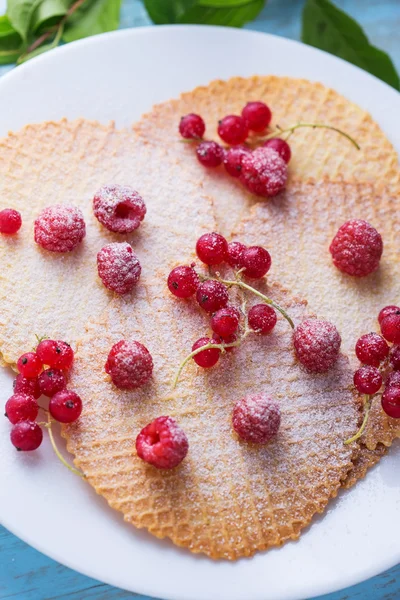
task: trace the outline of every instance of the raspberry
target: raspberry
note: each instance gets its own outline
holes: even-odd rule
[[[221,350],[218,348],[209,348],[195,355],[193,359],[196,363],[198,365],[203,368],[211,368],[218,362],[220,355]],[[210,344],[212,341],[209,337],[204,337],[199,339],[193,344],[192,348],[192,352],[203,346]]]
[[[103,247],[97,254],[97,262],[98,274],[106,288],[118,294],[122,295],[130,292],[139,280],[141,272],[141,265],[130,244],[123,242],[113,242]]]
[[[200,283],[199,278],[193,267],[189,266],[178,266],[171,271],[168,277],[168,282],[167,280],[168,287],[172,294],[179,298],[188,298],[194,295]]]
[[[356,344],[355,349],[356,355],[360,362],[370,366],[379,367],[380,363],[389,355],[389,347],[383,337],[376,333],[372,332],[373,333],[366,334],[360,337]]]
[[[242,115],[247,125],[249,130],[259,133],[265,130],[271,122],[272,115],[271,111],[267,105],[262,102],[258,101],[254,101],[252,102],[248,102],[242,111]]]
[[[187,454],[189,446],[187,438],[184,432],[173,418],[166,416],[156,418],[142,430],[137,437],[136,442],[136,448],[138,457],[157,468],[164,469],[172,469],[181,463]]]
[[[381,323],[381,332],[385,339],[396,344],[400,344],[400,311],[399,311],[384,318]]]
[[[66,342],[59,340],[57,341],[44,339],[37,346],[36,352],[43,364],[53,368],[65,370],[69,370],[72,365],[74,357],[74,353],[70,345]]]
[[[39,377],[38,382],[41,394],[50,397],[54,396],[57,392],[62,391],[66,386],[66,380],[62,371],[58,369],[51,369],[51,368],[42,372]]]
[[[214,280],[208,280],[202,283],[201,283],[197,290],[196,297],[198,303],[207,313],[213,313],[227,305],[229,298],[226,286],[219,282]]]
[[[291,150],[289,144],[284,140],[280,138],[272,138],[264,142],[263,147],[270,148],[276,151],[281,157],[287,165],[290,161],[291,157]]]
[[[5,234],[14,234],[18,232],[21,227],[22,223],[22,219],[20,213],[13,209],[7,208],[0,211],[0,233]]]
[[[79,208],[71,205],[54,205],[43,210],[36,219],[34,223],[34,236],[35,242],[43,248],[52,252],[64,253],[74,250],[82,241],[86,234],[86,227],[82,212]]]
[[[294,336],[294,346],[298,360],[305,366],[308,371],[316,373],[322,373],[327,371],[334,365],[338,358],[341,344],[341,338],[339,333],[335,326],[329,322],[322,320],[312,318],[304,321],[295,329]]]
[[[129,341],[121,340],[112,347],[105,365],[105,370],[110,376],[115,386],[120,389],[127,389],[129,390],[137,388],[147,383],[152,374],[153,368],[153,361],[150,353],[144,345],[136,341]]]
[[[263,394],[253,394],[245,397],[238,401],[234,407],[232,421],[234,429],[239,436],[246,441],[260,444],[264,444],[270,441],[277,433],[280,425],[281,417],[279,406],[269,397]]]
[[[383,320],[383,319],[392,314],[400,314],[400,308],[396,306],[392,305],[390,305],[385,307],[379,312],[378,319],[379,324],[381,324]]]
[[[382,395],[381,403],[383,409],[387,415],[393,418],[400,418],[400,386],[390,385],[392,386],[387,387]]]
[[[223,338],[227,338],[232,335],[235,334],[238,328],[240,319],[240,312],[234,307],[226,307],[219,310],[212,316],[211,323],[211,327],[214,332]]]
[[[354,384],[358,391],[363,394],[374,394],[380,390],[382,383],[382,377],[379,371],[376,367],[368,366],[363,366],[355,372],[354,377]]]
[[[37,377],[31,378],[27,378],[20,374],[16,378],[13,383],[13,387],[14,393],[18,393],[25,394],[32,396],[37,400],[41,394],[39,386]]]
[[[396,386],[400,387],[400,371],[395,371],[391,373],[390,373],[385,383],[386,387],[395,386]]]
[[[196,244],[196,252],[199,259],[204,263],[208,265],[216,265],[225,261],[227,256],[228,246],[227,242],[223,236],[215,232],[210,233],[206,233],[199,238]]]
[[[51,396],[49,404],[49,412],[53,418],[62,423],[72,423],[78,419],[82,411],[82,402],[80,397],[75,392],[65,389],[64,389]]]
[[[224,156],[224,167],[228,174],[235,178],[239,178],[242,168],[242,161],[244,156],[252,151],[248,148],[240,145],[229,149]]]
[[[201,116],[191,113],[181,118],[179,126],[179,131],[182,137],[188,139],[200,139],[204,136],[205,130],[205,125],[204,121]]]
[[[261,197],[271,197],[276,195],[285,188],[288,175],[286,163],[276,151],[270,148],[260,147],[244,157],[242,161],[242,170],[240,179],[250,192]]]
[[[237,341],[237,335],[233,334],[224,338],[219,335],[215,333],[213,333],[212,337],[212,341],[216,343],[217,344],[231,344]],[[225,352],[233,352],[235,348],[234,346],[230,347],[225,348]]]
[[[222,163],[224,157],[224,153],[223,149],[220,145],[213,141],[204,141],[197,145],[196,151],[197,159],[203,166],[212,168],[217,167]]]
[[[34,378],[38,376],[42,369],[42,363],[38,355],[34,352],[29,352],[24,354],[18,359],[17,363],[17,367],[20,374],[27,378]]]
[[[277,316],[273,308],[265,304],[258,304],[250,308],[248,315],[248,322],[251,329],[258,333],[263,334],[267,334],[271,332],[275,326],[277,321]]]
[[[349,220],[340,227],[331,244],[329,249],[332,256],[334,265],[341,271],[349,275],[357,277],[363,277],[375,271],[378,267],[382,255],[383,247],[382,239],[377,230],[364,220]]]
[[[389,361],[392,367],[395,371],[400,371],[400,344],[392,347],[390,351],[389,357]]]
[[[232,146],[236,145],[241,144],[245,141],[248,136],[248,127],[245,120],[241,116],[233,115],[228,115],[218,122],[218,134],[224,142]]]
[[[21,421],[13,426],[10,436],[11,442],[16,448],[19,451],[32,451],[37,449],[41,445],[43,438],[43,434],[42,430],[38,424],[32,421]]]
[[[132,232],[138,228],[145,217],[146,211],[146,206],[140,194],[131,187],[114,184],[104,186],[98,190],[93,199],[93,208],[94,214],[98,221],[110,231],[118,233],[128,233]]]
[[[243,258],[244,252],[247,247],[240,242],[234,241],[228,244],[228,248],[226,258],[227,263],[234,268],[243,268]]]
[[[271,257],[267,250],[258,246],[254,246],[246,249],[243,254],[243,267],[245,267],[245,276],[256,279],[262,278],[269,270],[271,266]]]
[[[37,401],[33,397],[26,394],[16,393],[10,397],[6,403],[5,408],[5,414],[13,425],[21,421],[35,421],[38,414],[39,408]]]

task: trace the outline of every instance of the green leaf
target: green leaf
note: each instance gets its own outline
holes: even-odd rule
[[[31,30],[36,33],[36,32],[46,30],[56,25],[67,12],[71,4],[71,0],[43,0],[36,9],[31,21]]]
[[[145,7],[150,17],[155,24],[171,24],[176,23],[181,16],[190,8],[196,4],[198,0],[144,0]]]
[[[307,0],[303,10],[302,41],[308,44],[326,51],[352,63],[381,79],[396,89],[400,90],[400,80],[392,61],[386,53],[370,44],[363,30],[358,23],[328,0]]]
[[[200,0],[197,5],[185,12],[179,20],[179,23],[187,23],[192,24],[196,23],[237,27],[241,27],[246,23],[255,19],[264,7],[267,0],[250,0],[239,2],[236,0],[217,1],[212,4],[211,0]]]
[[[11,23],[6,15],[0,17],[0,65],[12,63],[16,61],[24,49],[24,45],[20,36],[12,26]]]
[[[58,29],[54,37],[53,41],[49,42],[50,43],[43,44],[36,48],[32,51],[27,54],[23,54],[17,59],[17,64],[21,64],[41,54],[58,46],[62,36],[63,32],[63,26],[61,25]]]
[[[73,41],[93,35],[117,29],[119,25],[120,19],[121,0],[86,0],[67,20],[64,34],[62,39],[67,42]]]
[[[36,10],[43,0],[7,0],[7,15],[13,27],[20,35],[23,41],[27,41],[32,19],[33,16]]]

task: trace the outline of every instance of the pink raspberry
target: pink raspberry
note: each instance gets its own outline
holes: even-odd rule
[[[376,229],[364,220],[354,219],[346,222],[340,227],[331,244],[329,249],[332,256],[334,265],[341,271],[349,275],[357,277],[363,277],[377,270],[379,265],[383,250],[383,244],[381,236]]]
[[[114,292],[121,295],[131,291],[138,281],[141,273],[141,265],[130,244],[123,242],[113,242],[103,247],[97,254],[97,263],[98,273],[105,287]]]
[[[335,326],[331,323],[320,319],[312,318],[304,321],[295,329],[294,336],[294,346],[298,360],[311,372],[318,373],[322,373],[327,371],[334,365],[338,358],[341,344],[341,338],[339,333]]]
[[[166,416],[156,418],[142,430],[137,437],[136,442],[136,448],[139,458],[159,469],[172,469],[181,463],[187,454],[189,446],[187,438],[184,432],[173,418]]]
[[[110,185],[106,185],[99,189],[93,200],[93,207],[94,213],[99,222],[112,232],[121,233],[128,233],[132,232],[138,228],[145,216],[146,212],[146,206],[140,194],[130,187],[114,184]]]
[[[35,221],[34,226],[34,236],[35,242],[45,249],[54,252],[63,253],[72,251],[81,243],[86,234],[86,228],[84,218],[80,209],[71,205],[56,205],[44,208]]]
[[[259,147],[251,153],[244,156],[242,160],[242,169],[240,179],[250,192],[256,195],[264,197],[271,197],[276,195],[283,190],[286,184],[288,175],[287,165],[280,155],[273,149],[266,147]]]
[[[105,365],[105,371],[110,375],[114,385],[120,389],[127,389],[129,390],[137,388],[145,384],[150,379],[153,369],[153,361],[150,353],[144,345],[136,341],[129,341],[121,340],[112,347]]]
[[[280,425],[281,417],[279,406],[269,397],[263,394],[253,394],[245,397],[238,401],[234,407],[232,421],[234,429],[239,436],[246,441],[260,444],[264,444],[270,441],[277,433]]]

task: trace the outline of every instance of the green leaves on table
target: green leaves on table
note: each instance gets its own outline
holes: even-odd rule
[[[370,44],[364,32],[358,23],[328,0],[306,0],[303,13],[302,34],[302,41],[308,44],[326,51],[352,63],[381,79],[396,89],[400,91],[400,80],[392,61],[386,53]]]
[[[157,24],[167,24],[180,23],[218,25],[241,27],[246,23],[255,19],[266,4],[266,0],[144,0],[145,7],[151,19]]]

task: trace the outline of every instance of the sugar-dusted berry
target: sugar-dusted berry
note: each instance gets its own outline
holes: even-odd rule
[[[250,148],[245,146],[239,145],[231,148],[226,151],[224,155],[224,167],[228,174],[237,179],[240,176],[242,168],[242,163],[244,156],[251,152]]]
[[[194,295],[200,284],[199,278],[196,272],[192,266],[178,266],[171,271],[168,277],[167,284],[169,289],[172,294],[179,298],[188,298]]]
[[[27,378],[34,378],[38,376],[41,371],[43,366],[40,358],[37,353],[33,352],[29,352],[20,356],[17,362],[17,367],[20,374]]]
[[[233,241],[228,244],[226,259],[227,262],[231,267],[239,269],[243,267],[243,256],[245,251],[247,247],[242,243],[237,241]]]
[[[248,136],[249,131],[248,126],[245,120],[242,116],[234,115],[228,115],[218,122],[218,134],[224,142],[232,146],[242,144]]]
[[[281,419],[281,415],[279,405],[273,401],[270,397],[264,394],[251,394],[238,401],[234,407],[232,419],[233,427],[239,437],[248,442],[260,444],[264,444],[270,441],[277,433],[279,429]]]
[[[245,156],[242,161],[242,169],[240,179],[243,184],[253,194],[263,197],[272,197],[276,195],[284,189],[287,181],[288,174],[287,165],[280,155],[273,149],[264,147],[260,147]]]
[[[274,150],[278,153],[287,165],[290,161],[291,157],[291,150],[289,144],[284,140],[280,138],[272,138],[264,142],[263,146]]]
[[[387,387],[382,395],[381,403],[383,409],[387,415],[393,418],[400,418],[400,386],[392,385]]]
[[[82,400],[76,393],[70,390],[64,389],[59,391],[50,398],[49,405],[49,412],[54,419],[62,423],[71,423],[77,420],[81,414],[82,410]]]
[[[171,469],[179,465],[186,456],[189,448],[188,440],[184,432],[173,418],[165,415],[154,420],[141,430],[136,440],[136,450],[139,458],[159,469]]]
[[[13,383],[13,387],[14,393],[18,393],[25,394],[32,396],[37,400],[41,394],[38,381],[38,377],[30,378],[25,378],[22,374],[18,374],[16,378]]]
[[[15,393],[7,400],[5,407],[5,414],[13,425],[21,421],[35,421],[38,414],[39,407],[35,398],[26,394],[19,393]]]
[[[72,251],[81,243],[86,234],[86,228],[84,218],[81,210],[75,206],[69,205],[56,205],[44,208],[35,221],[34,226],[34,236],[35,242],[45,249],[52,252],[63,253]]]
[[[295,330],[293,338],[297,359],[304,365],[309,372],[320,373],[328,371],[336,362],[339,356],[341,342],[341,338],[339,333],[335,326],[330,322],[314,318],[304,320]]]
[[[208,348],[194,356],[193,359],[196,363],[198,365],[203,368],[210,368],[214,366],[218,361],[220,356],[221,350],[218,348]],[[192,348],[192,352],[213,342],[209,337],[204,337],[199,339],[193,344]]]
[[[211,168],[218,167],[222,162],[224,157],[224,153],[223,149],[220,145],[213,141],[204,141],[199,143],[196,149],[196,155],[198,160],[203,166]]]
[[[225,285],[215,280],[207,280],[202,283],[199,286],[196,293],[196,299],[200,306],[208,313],[213,313],[227,305],[229,298],[227,289]]]
[[[200,139],[204,136],[205,130],[205,125],[204,121],[201,116],[193,113],[191,113],[182,117],[179,124],[179,131],[182,137],[186,139]]]
[[[126,294],[132,291],[140,278],[141,270],[140,262],[133,250],[131,245],[125,242],[113,242],[103,247],[97,254],[97,266],[99,276],[106,288],[120,295]]]
[[[228,249],[228,244],[225,238],[220,234],[215,232],[203,234],[197,241],[196,246],[196,252],[199,259],[204,263],[210,266],[220,264],[226,260]]]
[[[42,394],[48,397],[51,397],[58,392],[66,388],[66,380],[62,370],[50,368],[43,371],[40,375],[38,379],[39,388],[41,393]]]
[[[277,316],[275,311],[272,307],[265,304],[258,304],[251,307],[248,313],[248,323],[251,329],[258,333],[263,334],[267,334],[271,332],[275,326],[277,322]]]
[[[384,338],[388,341],[396,344],[400,344],[400,311],[396,312],[387,316],[382,320],[381,325],[381,332]]]
[[[389,347],[383,337],[373,331],[360,337],[357,342],[355,348],[356,355],[360,362],[366,365],[378,367],[381,363],[389,354]]]
[[[223,338],[227,338],[232,335],[235,334],[238,328],[240,319],[240,314],[239,310],[232,306],[228,306],[220,309],[212,316],[211,323],[211,327],[214,332],[219,335]]]
[[[382,376],[380,372],[376,367],[370,366],[363,366],[357,370],[354,375],[354,384],[358,391],[363,394],[367,394],[371,395],[377,393],[381,387],[382,383]]]
[[[43,438],[43,433],[41,427],[36,422],[30,421],[20,421],[13,426],[10,435],[11,443],[15,446],[18,451],[34,451],[41,445]]]
[[[95,216],[101,224],[109,230],[116,233],[128,233],[132,232],[138,228],[146,215],[146,206],[144,200],[138,192],[129,186],[112,184],[104,186],[98,190],[93,199],[93,210]]]
[[[373,272],[378,269],[383,250],[383,244],[381,236],[377,230],[367,222],[359,219],[354,219],[348,221],[341,226],[332,241],[329,249],[335,266],[341,271],[349,275],[357,277],[363,277]]]
[[[153,362],[151,354],[145,346],[139,342],[133,341],[122,340],[112,346],[105,366],[105,370],[111,377],[113,384],[120,389],[126,389],[128,390],[137,388],[148,382],[153,372]]]
[[[271,266],[271,257],[268,251],[259,246],[252,246],[244,250],[242,262],[245,269],[244,274],[248,277],[256,279],[262,278],[269,270]]]
[[[17,233],[21,227],[22,221],[21,214],[17,211],[11,208],[7,208],[0,211],[0,234],[6,234],[11,235]]]

